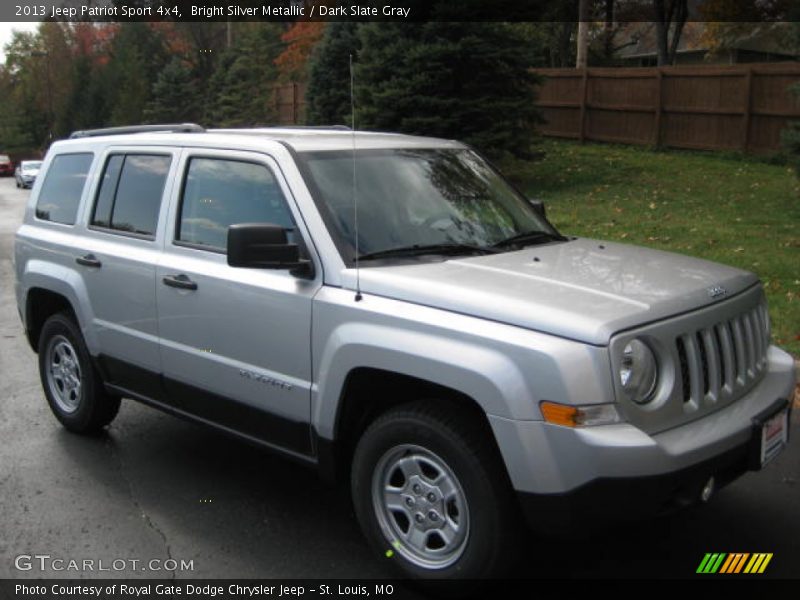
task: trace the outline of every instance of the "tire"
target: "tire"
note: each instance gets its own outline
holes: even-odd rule
[[[359,522],[372,547],[384,561],[389,557],[402,574],[417,579],[467,579],[501,576],[512,567],[522,527],[517,504],[500,458],[485,429],[478,420],[465,415],[463,409],[446,402],[414,402],[391,410],[378,418],[367,428],[356,447],[351,475],[352,496]]]
[[[71,316],[65,313],[56,313],[45,322],[39,338],[38,349],[40,377],[47,401],[53,413],[66,429],[75,433],[86,434],[96,433],[111,422],[117,414],[120,406],[120,398],[108,394],[100,377],[93,364],[79,328]]]

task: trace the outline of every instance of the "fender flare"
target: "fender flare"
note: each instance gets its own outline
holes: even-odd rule
[[[41,289],[61,295],[69,302],[77,319],[89,352],[96,357],[98,349],[98,342],[93,330],[89,325],[93,322],[94,316],[88,291],[82,278],[75,270],[50,262],[34,259],[27,261],[22,279],[26,285],[23,295],[24,303],[26,310],[26,326],[28,326],[27,319],[27,312],[30,292],[34,289]]]

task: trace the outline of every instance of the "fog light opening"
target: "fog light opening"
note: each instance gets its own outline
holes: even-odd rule
[[[700,494],[700,498],[701,502],[706,503],[710,500],[714,493],[715,489],[715,479],[712,475],[707,481],[703,487]]]

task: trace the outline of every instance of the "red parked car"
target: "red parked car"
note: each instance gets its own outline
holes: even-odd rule
[[[0,176],[12,176],[14,173],[14,169],[13,165],[9,156],[5,154],[0,154]]]

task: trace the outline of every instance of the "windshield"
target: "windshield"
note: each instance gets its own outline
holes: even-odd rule
[[[41,161],[26,161],[21,164],[21,168],[24,170],[36,170],[40,169],[41,165]]]
[[[477,154],[467,149],[423,149],[356,150],[356,173],[359,235],[358,253],[363,256],[401,248],[452,245],[488,248],[520,234],[540,232],[557,234],[551,225],[543,218]],[[355,220],[353,198],[353,153],[349,151],[320,151],[300,153],[308,182],[329,225],[335,232],[339,249],[346,261],[351,262],[355,256]]]

